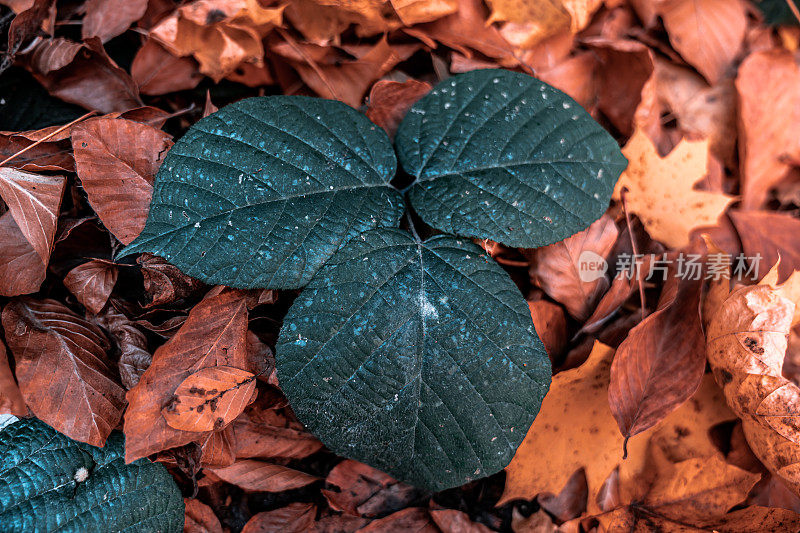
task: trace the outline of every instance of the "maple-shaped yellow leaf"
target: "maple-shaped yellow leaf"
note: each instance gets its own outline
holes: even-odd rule
[[[622,151],[630,163],[617,183],[613,198],[619,200],[622,187],[629,189],[626,195],[627,209],[639,216],[650,236],[672,248],[680,248],[688,244],[690,232],[697,227],[715,224],[734,197],[720,193],[694,190],[694,185],[707,174],[709,140],[693,141],[682,140],[666,157],[660,157],[653,143],[642,130],[637,129]]]
[[[517,498],[530,499],[543,492],[559,494],[572,474],[582,466],[585,470],[589,494],[587,512],[599,512],[595,496],[603,483],[616,467],[620,467],[620,482],[625,485],[644,468],[648,441],[651,434],[649,430],[633,437],[628,442],[628,458],[623,461],[622,456],[624,440],[611,413],[608,400],[608,388],[614,349],[596,342],[588,359],[580,367],[562,372],[554,376],[551,387],[533,424],[508,467],[505,490],[498,506]]]

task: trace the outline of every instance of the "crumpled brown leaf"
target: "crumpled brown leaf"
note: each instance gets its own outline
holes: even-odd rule
[[[304,533],[313,529],[317,511],[316,505],[309,503],[295,502],[283,507],[270,511],[256,513],[244,526],[241,533],[267,533],[279,531],[283,533]]]

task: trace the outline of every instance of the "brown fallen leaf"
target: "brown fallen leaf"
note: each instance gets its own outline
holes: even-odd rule
[[[439,530],[426,509],[415,507],[409,507],[383,518],[375,520],[358,530],[359,533],[373,533],[389,531],[412,531],[416,533],[439,533]]]
[[[95,259],[75,267],[65,276],[63,283],[67,288],[87,310],[96,315],[100,313],[105,306],[116,282],[119,274],[117,266],[110,261]]]
[[[187,377],[177,388],[171,401],[161,411],[170,428],[187,431],[206,431],[219,430],[233,421],[253,398],[255,390],[255,374],[230,366],[215,366],[201,369]]]
[[[38,255],[43,264],[47,265],[54,241],[57,220],[66,183],[66,178],[59,176],[44,176],[2,166],[0,170],[0,196],[5,202],[11,215],[25,238]]]
[[[313,483],[320,478],[284,466],[248,459],[238,461],[229,467],[210,470],[225,482],[233,484],[247,491],[268,492],[280,492],[302,487]]]
[[[590,113],[594,111],[597,105],[598,91],[598,59],[592,52],[584,51],[568,58],[549,68],[536,71],[537,78],[557,88],[569,95]]]
[[[78,175],[91,205],[106,227],[124,244],[130,244],[144,227],[152,194],[154,177],[167,151],[173,144],[169,135],[158,129],[133,121],[122,119],[97,118],[89,120],[73,128],[72,139]]]
[[[503,66],[512,66],[518,64],[513,47],[505,40],[496,27],[486,24],[487,14],[486,5],[480,0],[458,0],[458,12],[432,22],[404,29],[405,32],[420,39],[434,48],[436,41],[456,50],[468,58],[473,56],[474,50],[488,57],[500,60]]]
[[[32,293],[37,291],[46,277],[47,267],[25,237],[10,212],[6,212],[0,216],[0,296],[15,296]]]
[[[160,95],[178,91],[194,89],[204,77],[199,73],[199,64],[191,57],[179,57],[170,53],[153,39],[148,39],[145,43],[137,52],[131,66],[131,76],[136,83],[141,94],[150,95]]]
[[[608,215],[604,215],[586,229],[557,243],[536,249],[534,257],[534,263],[529,272],[532,280],[554,299],[565,306],[568,312],[579,321],[585,320],[591,313],[600,298],[609,286],[605,272],[600,268],[611,252],[617,239],[619,233],[613,218]]]
[[[140,265],[144,283],[145,297],[144,307],[156,307],[174,303],[192,296],[205,286],[202,282],[184,274],[176,267],[170,264],[164,259],[146,252],[138,257],[136,262]]]
[[[776,264],[780,261],[778,272],[780,280],[785,280],[796,270],[800,270],[800,219],[785,213],[766,211],[748,211],[732,210],[729,215],[741,240],[744,255],[749,258],[762,258],[758,260],[759,276],[764,274],[767,266]]]
[[[626,202],[629,211],[637,214],[652,238],[665,244],[671,248],[680,248],[689,244],[689,235],[693,229],[702,226],[713,226],[734,198],[724,194],[695,190],[693,185],[707,174],[709,141],[682,141],[665,157],[660,157],[653,143],[642,130],[637,130],[622,150],[629,163],[616,185],[614,197],[619,199],[621,190],[627,188]]]
[[[213,431],[204,438],[199,440],[200,450],[200,463],[203,468],[218,468],[230,466],[236,461],[235,448],[237,440],[235,432],[230,425],[220,430]]]
[[[576,470],[584,467],[588,489],[588,513],[599,511],[595,498],[605,479],[619,466],[621,478],[627,481],[633,478],[644,468],[649,434],[644,433],[634,437],[628,442],[628,459],[622,460],[623,437],[620,433],[608,404],[609,371],[614,354],[612,348],[596,342],[587,361],[579,367],[556,374],[538,415],[506,471],[506,486],[498,506],[518,498],[529,499],[541,493],[558,494]]]
[[[126,462],[166,449],[184,445],[205,437],[203,433],[177,430],[169,426],[160,410],[169,403],[175,390],[191,374],[203,368],[219,366],[228,366],[258,372],[248,356],[246,339],[247,329],[247,311],[245,299],[239,292],[225,291],[220,294],[206,298],[192,309],[186,321],[174,336],[155,352],[152,363],[135,386],[127,394],[129,405],[125,418],[124,430],[126,437]]]
[[[657,12],[661,16],[673,47],[713,85],[724,75],[739,52],[744,41],[747,24],[747,6],[741,0],[668,0],[655,3]]]
[[[47,89],[50,94],[71,103],[104,113],[108,113],[125,111],[142,105],[135,84],[127,72],[118,66],[108,55],[97,37],[90,37],[80,44],[59,37],[54,39],[40,42],[25,58],[26,65],[38,81]]]
[[[0,414],[9,414],[21,417],[26,415],[28,410],[13,374],[10,368],[5,345],[0,341]]]
[[[404,82],[381,80],[374,84],[369,95],[369,106],[366,112],[367,117],[373,122],[384,129],[389,136],[393,139],[399,125],[408,111],[415,102],[430,91],[431,87],[429,83],[411,79]]]
[[[268,459],[273,458],[302,459],[322,449],[322,443],[311,434],[307,432],[288,427],[268,425],[251,420],[248,416],[244,415],[236,419],[233,425],[237,438],[235,450],[236,456],[242,458],[257,458]]]
[[[87,0],[85,7],[86,11],[81,28],[83,39],[98,37],[103,43],[123,33],[144,15],[148,4],[147,0]]]
[[[313,529],[317,509],[315,505],[310,503],[295,502],[281,508],[271,511],[256,513],[244,526],[241,533],[270,533],[278,531],[285,533],[304,533]]]
[[[567,327],[565,315],[561,306],[545,300],[528,301],[528,303],[535,329],[537,334],[544,345],[548,355],[552,361],[558,361],[567,344]]]
[[[185,512],[184,533],[222,533],[222,527],[219,520],[209,506],[193,498],[184,498]]]
[[[768,200],[770,190],[784,179],[791,166],[784,160],[784,155],[798,150],[800,139],[800,68],[791,53],[783,49],[756,52],[748,56],[739,68],[735,84],[739,99],[739,156],[741,164],[742,183],[741,188],[743,209],[758,209]]]
[[[27,405],[38,418],[70,438],[96,446],[103,446],[108,436],[121,420],[125,404],[125,390],[116,382],[114,369],[107,356],[109,342],[102,330],[79,316],[57,301],[21,298],[12,301],[3,309],[2,320],[7,342],[16,362],[16,374],[20,389]]]
[[[705,340],[700,319],[700,297],[702,280],[682,279],[672,303],[648,316],[637,326],[631,330],[627,337],[618,348],[611,367],[608,399],[612,412],[622,434],[628,438],[654,426],[694,395],[702,380],[706,364],[704,354]]]
[[[326,488],[321,491],[332,509],[354,516],[374,517],[381,516],[400,510],[420,496],[420,491],[412,486],[398,481],[386,474],[365,464],[352,460],[343,460],[331,470],[326,479]]]

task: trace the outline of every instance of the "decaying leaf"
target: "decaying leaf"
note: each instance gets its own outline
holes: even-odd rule
[[[229,366],[216,366],[203,368],[187,377],[177,388],[171,401],[161,411],[170,427],[186,431],[210,431],[222,428],[235,419],[252,399],[255,388],[255,374]]]
[[[95,259],[79,265],[71,270],[64,278],[64,284],[77,299],[93,314],[99,314],[106,304],[115,284],[119,274],[118,268],[111,262],[105,260]]]
[[[354,516],[374,517],[388,514],[401,509],[410,503],[420,495],[420,491],[409,485],[398,481],[388,475],[365,464],[351,460],[344,460],[333,468],[326,479],[326,488],[321,491],[332,508]]]
[[[242,533],[266,533],[278,531],[285,533],[303,533],[313,529],[317,511],[316,505],[308,503],[295,502],[281,508],[255,514],[242,529]]]

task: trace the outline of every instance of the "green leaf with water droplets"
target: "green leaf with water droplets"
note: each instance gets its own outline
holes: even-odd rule
[[[497,264],[469,240],[440,235],[421,243],[400,230],[376,229],[350,241],[327,262],[293,304],[285,320],[276,350],[278,375],[281,387],[301,421],[334,452],[369,464],[407,482],[433,490],[444,490],[499,471],[509,463],[538,411],[550,381],[550,361],[533,328],[530,312],[517,287]]]
[[[140,531],[158,531],[164,533],[183,532],[184,506],[180,491],[163,465],[142,459],[126,465],[124,459],[124,436],[118,432],[111,433],[104,448],[99,448],[72,440],[37,419],[23,419],[0,431],[0,528],[4,532],[94,531],[99,532]]]
[[[463,236],[494,240],[510,246],[532,248],[554,243],[586,228],[606,211],[614,185],[627,163],[614,139],[571,98],[562,92],[527,75],[503,70],[478,70],[445,80],[414,105],[401,124],[395,140],[400,161],[404,169],[418,179],[410,191],[409,201],[425,222],[437,229]]]
[[[337,101],[291,96],[250,98],[234,103],[197,122],[170,151],[158,173],[148,219],[142,234],[121,255],[150,252],[163,257],[187,274],[209,283],[245,288],[293,289],[303,287],[320,267],[343,243],[364,231],[378,227],[396,226],[404,208],[403,198],[389,183],[397,169],[394,151],[386,134],[357,111]]]

